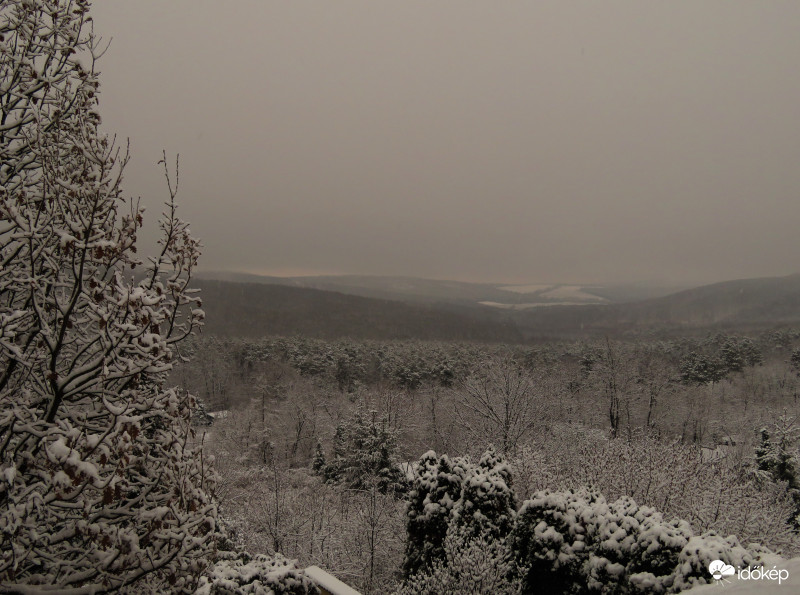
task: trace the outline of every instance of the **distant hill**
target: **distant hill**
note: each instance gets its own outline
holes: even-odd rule
[[[702,325],[770,323],[783,323],[800,321],[800,274],[786,276],[738,280],[718,283],[684,291],[665,297],[639,303],[631,311],[630,321],[640,323],[651,321],[693,326]]]
[[[518,314],[517,319],[526,337],[533,332],[617,332],[640,329],[730,328],[800,323],[800,275],[739,280],[719,283],[682,291],[667,296],[631,303],[600,306],[565,307],[530,310]]]
[[[193,284],[201,290],[206,319],[205,333],[223,336],[257,337],[269,335],[299,335],[327,339],[347,337],[363,339],[411,339],[517,343],[522,341],[522,335],[506,313],[477,308],[406,303],[349,295],[328,291],[278,285],[245,283],[200,279]]]
[[[800,274],[783,277],[739,280],[713,284],[678,292],[665,296],[624,303],[612,303],[609,297],[597,296],[597,301],[575,305],[560,305],[563,301],[592,300],[593,288],[586,286],[500,286],[392,277],[335,277],[303,278],[302,282],[343,288],[339,291],[286,285],[286,278],[257,277],[257,283],[201,279],[196,282],[201,289],[207,316],[206,332],[227,336],[302,335],[323,338],[458,340],[514,343],[556,337],[607,334],[611,335],[654,330],[683,333],[688,330],[749,328],[800,323]],[[478,305],[494,292],[502,292],[512,297],[491,307]],[[353,295],[359,286],[366,293],[393,298]]]
[[[198,278],[238,282],[288,286],[324,290],[359,296],[419,303],[441,303],[476,306],[481,305],[504,309],[524,309],[541,304],[551,305],[560,304],[578,305],[625,302],[666,295],[680,289],[639,285],[619,285],[613,286],[562,284],[518,284],[476,283],[397,276],[365,276],[353,275],[286,277],[263,276],[233,272],[204,272]]]

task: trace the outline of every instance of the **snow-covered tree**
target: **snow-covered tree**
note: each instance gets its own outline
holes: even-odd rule
[[[323,470],[327,481],[342,482],[353,489],[368,489],[376,487],[383,492],[400,490],[404,481],[397,459],[397,431],[390,428],[386,418],[378,418],[374,411],[367,416],[361,411],[357,411],[351,418],[338,425],[334,436],[333,453]]]
[[[473,441],[483,448],[493,443],[503,454],[513,453],[543,420],[545,409],[538,397],[534,383],[529,374],[510,358],[489,358],[461,383],[459,405],[456,411],[459,422]]]
[[[211,425],[214,419],[207,409],[205,403],[202,399],[196,397],[195,399],[196,405],[192,414],[192,422],[194,426],[207,427]]]
[[[512,486],[511,471],[503,458],[491,447],[482,456],[477,466],[472,467],[462,482],[461,494],[453,510],[454,523],[473,535],[483,535],[496,540],[504,539],[512,529],[516,508],[516,504]]]
[[[511,486],[511,473],[504,460],[493,449],[489,449],[482,457],[477,466],[467,460],[458,458],[451,460],[445,455],[439,457],[432,451],[425,453],[418,463],[409,495],[406,555],[403,568],[406,577],[410,577],[416,573],[445,558],[445,535],[450,528],[463,535],[467,541],[474,539],[503,540],[512,529],[515,513],[515,501]]]
[[[453,509],[461,496],[462,483],[470,472],[471,466],[466,460],[459,458],[452,460],[446,455],[438,457],[434,451],[427,451],[421,458],[417,465],[408,498],[409,502],[407,512],[407,536],[406,553],[403,565],[404,576],[409,577],[436,561],[444,558],[444,538],[451,520]]]
[[[315,474],[320,475],[324,474],[325,469],[327,465],[324,452],[321,443],[317,442],[311,466],[312,470]]]
[[[216,507],[209,495],[215,480],[202,456],[191,445],[192,398],[163,386],[176,356],[173,344],[189,336],[204,317],[188,283],[199,254],[199,244],[176,214],[177,179],[167,175],[169,198],[161,224],[160,254],[151,259],[137,283],[131,270],[142,264],[136,256],[136,235],[143,222],[141,207],[122,198],[121,179],[127,155],[100,131],[97,111],[99,40],[94,34],[87,0],[10,0],[0,3],[0,478],[0,590],[47,590],[74,593],[105,593],[137,584],[152,592],[192,592],[215,538]]]
[[[727,372],[727,369],[723,361],[717,357],[709,356],[691,350],[680,362],[680,371],[683,382],[690,384],[705,384],[718,382],[724,378]]]
[[[444,558],[435,560],[429,567],[407,579],[395,595],[459,595],[467,593],[490,593],[494,595],[513,595],[521,592],[521,584],[512,553],[504,541],[483,534],[475,535],[463,528],[451,525],[446,534],[443,546]]]
[[[800,348],[795,348],[792,352],[790,358],[790,364],[792,369],[796,374],[800,375]]]
[[[789,489],[800,490],[800,461],[798,461],[798,453],[797,444],[800,437],[800,429],[796,423],[795,418],[782,413],[770,429],[765,427],[760,430],[760,442],[756,449],[756,461],[759,471],[766,473],[774,480],[786,482]]]
[[[719,353],[723,364],[729,372],[740,372],[746,367],[759,365],[763,363],[763,355],[757,345],[749,337],[739,337],[733,336],[726,339],[720,347]]]
[[[777,482],[785,482],[787,492],[793,503],[793,509],[789,522],[796,532],[800,529],[800,463],[797,444],[800,437],[800,429],[797,425],[795,418],[784,413],[780,415],[771,428],[761,428],[760,433],[760,442],[756,449],[756,462],[759,475]]]

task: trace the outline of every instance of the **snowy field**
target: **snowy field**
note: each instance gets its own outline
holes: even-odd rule
[[[527,285],[511,285],[498,287],[498,289],[519,294],[536,294],[537,298],[548,300],[557,301],[564,305],[594,303],[606,303],[608,300],[599,296],[586,292],[583,286],[577,285],[554,285],[531,284]]]
[[[557,300],[565,300],[585,302],[593,302],[600,303],[607,302],[607,300],[598,296],[585,292],[581,286],[573,285],[566,285],[562,286],[558,286],[539,295],[543,298]]]
[[[500,290],[523,294],[541,292],[556,287],[555,285],[532,284],[526,285],[511,285],[498,287]]]
[[[565,301],[553,302],[528,303],[516,304],[512,304],[489,301],[482,301],[478,304],[491,307],[515,310],[523,310],[532,308],[536,308],[552,306],[569,306],[586,305],[586,302]]]

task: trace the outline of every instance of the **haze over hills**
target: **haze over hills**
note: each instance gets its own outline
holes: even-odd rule
[[[476,283],[456,281],[427,279],[403,276],[369,276],[361,275],[278,277],[234,272],[206,272],[198,274],[198,278],[237,282],[277,285],[334,291],[347,294],[386,299],[426,303],[446,303],[475,306],[479,304],[499,308],[520,310],[541,305],[568,305],[599,304],[634,301],[667,295],[685,288],[643,285],[533,284]]]
[[[289,278],[244,276],[237,273],[228,275],[230,280],[198,279],[208,317],[206,332],[223,335],[255,336],[296,334],[324,338],[344,337],[385,339],[400,338],[510,342],[533,340],[546,336],[590,334],[616,334],[646,330],[669,330],[728,328],[800,323],[800,275],[723,282],[638,301],[613,302],[611,298],[627,295],[612,288],[572,286],[502,286],[396,277],[335,277]],[[501,297],[506,301],[486,304]],[[248,278],[258,282],[240,282]]]
[[[258,337],[269,335],[298,335],[326,339],[346,337],[365,339],[413,339],[517,343],[523,340],[522,334],[506,313],[483,308],[461,306],[454,304],[441,306],[370,298],[329,291],[271,284],[260,284],[201,279],[194,283],[201,291],[206,318],[205,333],[223,336]]]
[[[616,333],[644,329],[674,330],[692,328],[736,328],[792,324],[800,322],[800,274],[788,276],[737,280],[718,283],[682,291],[666,296],[624,304],[611,304],[603,307],[589,306],[571,308],[555,306],[547,311],[531,310],[521,314],[517,324],[528,332],[561,332]]]

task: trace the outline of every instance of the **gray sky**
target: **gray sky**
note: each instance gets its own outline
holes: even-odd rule
[[[702,284],[726,279],[799,273],[800,233],[800,1],[715,0],[645,1],[306,0],[94,0],[96,31],[114,42],[100,64],[104,129],[131,140],[133,158],[126,177],[125,191],[142,198],[151,232],[165,191],[157,165],[162,148],[181,155],[181,211],[205,245],[202,267],[274,274],[336,273],[405,275],[496,282],[656,282]]]

